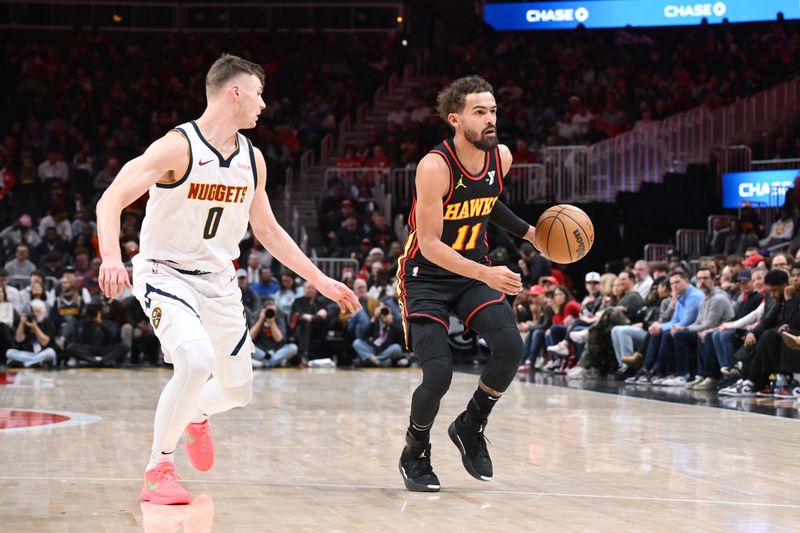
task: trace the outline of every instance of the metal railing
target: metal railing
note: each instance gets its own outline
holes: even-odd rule
[[[583,146],[552,147],[544,149],[544,163],[548,180],[555,189],[555,200],[560,201],[575,201],[585,199],[613,202],[619,191],[636,191],[643,182],[661,182],[664,174],[671,171],[683,172],[690,163],[708,161],[713,152],[725,151],[730,145],[744,145],[758,139],[763,133],[794,122],[800,113],[800,78],[796,78],[716,110],[700,107],[670,117],[660,122],[640,123],[630,131],[588,147]],[[740,154],[728,153],[732,157],[749,157],[749,151],[740,146]],[[725,160],[724,165],[731,169],[745,162]]]
[[[337,280],[341,280],[341,275],[344,268],[352,268],[355,275],[359,272],[359,263],[356,259],[342,258],[320,257],[315,255],[311,257],[312,262],[326,275]]]
[[[658,262],[663,261],[667,258],[666,253],[675,246],[668,244],[655,244],[651,243],[644,246],[644,260],[650,262]]]
[[[783,159],[761,160],[754,160],[750,161],[749,169],[754,171],[765,170],[800,169],[800,159],[795,158],[793,159]]]
[[[333,145],[334,143],[332,134],[328,133],[322,138],[320,146],[320,164],[327,164],[329,159],[333,153]]]
[[[675,236],[677,250],[681,253],[683,257],[697,257],[703,255],[706,249],[708,234],[706,230],[698,229],[678,229]]]
[[[503,179],[504,186],[504,190],[508,203],[513,204],[524,204],[533,203],[546,200],[551,197],[551,193],[548,189],[548,183],[545,177],[545,166],[540,164],[518,164],[511,167],[509,171]]]

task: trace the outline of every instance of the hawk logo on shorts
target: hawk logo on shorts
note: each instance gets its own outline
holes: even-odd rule
[[[162,311],[159,307],[155,307],[152,312],[151,315],[151,319],[154,329],[158,329],[162,316]]]

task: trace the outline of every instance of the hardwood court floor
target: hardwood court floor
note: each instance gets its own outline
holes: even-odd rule
[[[410,493],[404,489],[397,468],[411,394],[419,379],[418,369],[349,371],[321,370],[256,372],[254,401],[248,406],[213,418],[217,465],[208,473],[193,472],[179,446],[177,468],[195,499],[191,506],[166,507],[140,503],[137,497],[148,452],[153,410],[160,390],[171,374],[164,370],[125,370],[18,373],[12,384],[0,385],[0,410],[47,410],[100,416],[83,424],[0,431],[0,530],[18,532],[183,531],[255,532],[272,531],[518,531],[797,531],[800,527],[800,504],[797,420],[698,406],[683,405],[516,381],[496,408],[487,430],[496,476],[489,484],[469,478],[445,432],[448,424],[463,407],[475,386],[476,376],[457,373],[433,431],[433,462],[444,488],[439,494]]]

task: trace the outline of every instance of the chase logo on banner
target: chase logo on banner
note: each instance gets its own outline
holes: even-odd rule
[[[722,186],[723,208],[737,208],[744,204],[749,204],[761,206],[779,207],[783,205],[786,189],[794,187],[794,180],[800,176],[800,170],[796,169],[789,170],[757,171],[722,174]]]
[[[663,0],[584,0],[583,1],[508,3],[486,3],[484,9],[484,20],[497,30],[539,30],[572,29],[581,24],[589,28],[612,28],[629,26],[668,26],[698,24],[705,18],[710,23],[720,23],[725,18],[732,23],[774,20],[778,12],[782,12],[786,20],[800,18],[800,3],[796,0],[720,0],[707,2]]]

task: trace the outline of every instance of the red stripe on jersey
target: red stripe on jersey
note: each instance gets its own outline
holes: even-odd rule
[[[490,159],[489,154],[487,151],[485,157],[484,167],[480,174],[476,176],[469,173],[461,163],[456,154],[455,149],[450,147],[447,139],[443,142],[445,146],[450,153],[464,175],[469,179],[474,181],[482,179],[486,174],[490,166]]]
[[[497,173],[497,177],[500,189],[501,195],[504,187],[503,181],[504,175],[503,177],[502,163],[500,155],[499,148],[496,148],[495,151],[496,165]]]
[[[469,326],[469,322],[471,319],[478,311],[487,306],[494,303],[500,303],[506,298],[505,294],[501,294],[498,299],[492,300],[485,302],[474,309],[468,316],[465,321],[465,325]]]

